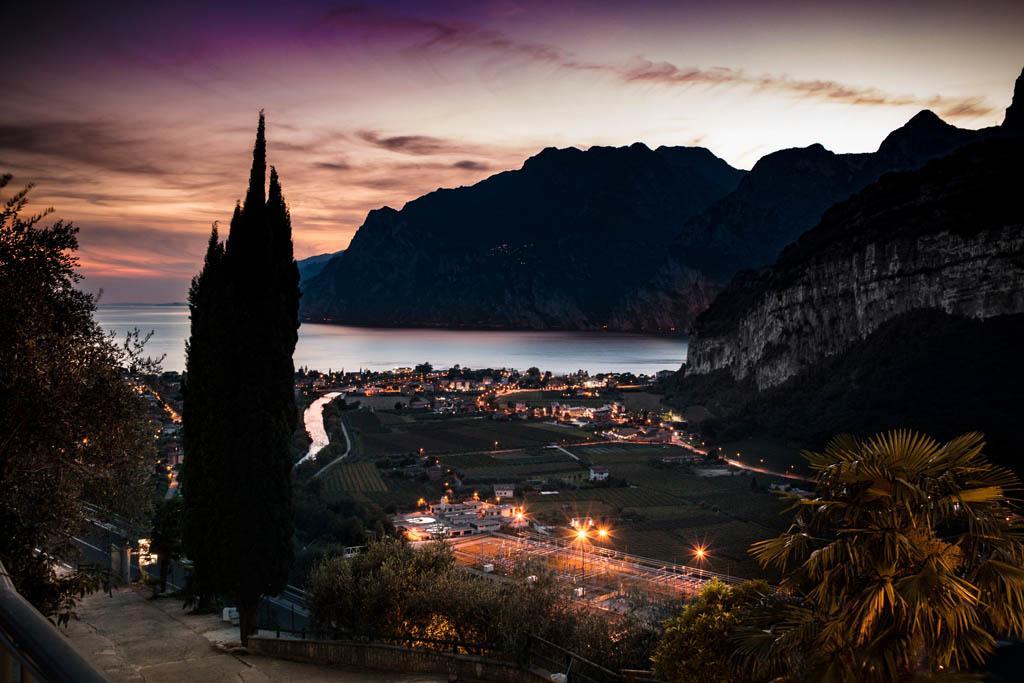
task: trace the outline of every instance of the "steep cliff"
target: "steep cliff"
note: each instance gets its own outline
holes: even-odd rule
[[[672,402],[681,407],[701,405],[714,416],[707,428],[721,435],[768,434],[816,446],[840,431],[864,432],[900,426],[920,428],[944,437],[970,429],[985,430],[1002,458],[1009,459],[1019,442],[1014,427],[1024,359],[1024,203],[1019,199],[1024,167],[1024,136],[1006,129],[1000,137],[970,145],[915,172],[893,173],[827,212],[821,223],[787,248],[771,268],[740,275],[695,322],[690,339],[687,364],[669,385]]]
[[[1024,312],[1024,207],[1019,196],[1024,144],[1020,138],[978,143],[915,172],[891,174],[853,198],[829,210],[820,224],[783,252],[775,266],[758,275],[742,278],[694,324],[689,345],[687,374],[705,374],[726,368],[737,381],[751,376],[757,389],[771,388],[872,333],[886,321],[908,311],[930,308],[975,319]]]

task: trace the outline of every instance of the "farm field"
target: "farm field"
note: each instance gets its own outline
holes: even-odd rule
[[[377,469],[372,463],[362,462],[358,463],[346,463],[335,465],[322,476],[324,491],[329,495],[350,492],[383,492],[389,489],[381,477]]]
[[[651,461],[658,462],[662,448],[616,444],[607,446],[569,447],[571,451],[596,463],[603,457],[613,476],[628,480],[629,487],[587,488],[561,491],[555,495],[531,494],[527,500],[527,510],[544,522],[563,527],[571,517],[584,516],[615,519],[610,544],[620,550],[669,562],[692,562],[692,552],[697,545],[706,546],[709,554],[704,568],[744,576],[762,576],[762,571],[746,552],[751,543],[777,534],[785,528],[791,515],[781,514],[789,503],[763,490],[770,478],[756,475],[759,491],[751,489],[752,476],[746,474],[718,477],[700,477],[682,468],[654,467]]]
[[[645,463],[651,459],[659,459],[665,456],[681,454],[680,448],[667,445],[647,444],[618,444],[614,443],[582,446],[566,446],[566,449],[581,458],[595,464],[604,465],[638,463]]]
[[[638,391],[622,391],[618,400],[626,406],[627,410],[634,411],[644,410],[655,411],[662,409],[661,401],[662,395],[648,392]]]
[[[578,406],[591,406],[598,407],[618,400],[618,392],[611,392],[595,397],[564,397],[561,391],[547,391],[539,390],[519,390],[499,395],[496,399],[500,406],[509,403],[523,403],[530,407],[542,407],[547,406],[554,402],[565,403]]]
[[[441,465],[454,468],[464,476],[466,484],[500,483],[504,482],[513,483],[534,478],[541,479],[562,473],[574,473],[582,478],[586,473],[583,465],[558,449],[544,448],[533,448],[491,453],[482,452],[440,456]]]
[[[582,441],[592,436],[579,430],[555,428],[544,423],[526,422],[498,422],[481,418],[463,418],[433,421],[419,420],[413,423],[388,425],[389,431],[359,430],[363,456],[371,457],[417,452],[422,448],[426,454],[437,454],[473,451],[514,449],[545,445],[557,441],[569,443]]]

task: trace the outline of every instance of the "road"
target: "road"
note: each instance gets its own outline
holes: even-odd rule
[[[732,466],[753,472],[781,478],[789,479],[809,483],[815,483],[814,479],[793,473],[781,473],[764,468],[750,465],[741,461],[727,458],[723,458],[723,461]]]
[[[265,628],[275,626],[291,630],[301,630],[309,627],[310,617],[306,602],[305,591],[289,584],[279,596],[264,596],[260,606],[260,625]],[[111,545],[119,546],[125,537],[137,537],[137,533],[126,532],[115,525],[90,519],[88,523],[72,541],[81,552],[80,562],[97,564],[106,569],[113,568]],[[168,574],[168,586],[174,590],[181,590],[191,569],[179,561],[171,561]],[[141,565],[137,554],[133,552],[131,564],[132,580],[142,580],[144,570],[149,575],[158,575],[158,565]]]

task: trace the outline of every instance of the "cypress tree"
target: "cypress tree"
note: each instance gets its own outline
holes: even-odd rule
[[[188,297],[191,323],[190,337],[186,344],[186,371],[182,382],[183,401],[183,436],[184,460],[181,473],[181,488],[184,498],[183,542],[187,556],[192,559],[195,568],[190,598],[205,607],[214,591],[213,574],[205,581],[202,574],[217,564],[217,517],[211,506],[214,497],[210,487],[214,480],[207,473],[216,463],[216,418],[213,391],[216,384],[216,356],[221,333],[219,317],[223,314],[224,277],[223,270],[224,247],[219,240],[216,222],[211,231],[202,271],[192,280]]]
[[[186,435],[186,469],[192,471],[183,479],[188,545],[202,589],[234,597],[239,611],[242,641],[255,631],[259,598],[277,593],[285,586],[292,560],[291,462],[289,444],[298,419],[295,403],[293,353],[297,339],[298,315],[298,270],[293,257],[290,220],[276,171],[272,171],[269,201],[266,190],[266,150],[264,117],[261,111],[246,198],[236,209],[222,253],[211,247],[217,257],[216,277],[198,277],[196,300],[208,310],[193,314],[193,334],[189,347],[189,361],[196,357],[195,369],[190,365],[184,418],[191,421],[198,436]],[[209,355],[199,349],[207,338]],[[198,370],[203,377],[190,376]]]

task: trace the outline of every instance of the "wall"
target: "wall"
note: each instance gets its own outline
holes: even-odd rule
[[[549,680],[538,674],[521,669],[516,664],[470,655],[455,655],[423,650],[415,650],[383,644],[356,643],[341,641],[317,641],[251,637],[248,646],[252,652],[285,659],[332,665],[349,665],[367,668],[408,673],[433,673],[447,675],[454,671],[460,681],[492,681],[496,683],[534,683]]]

